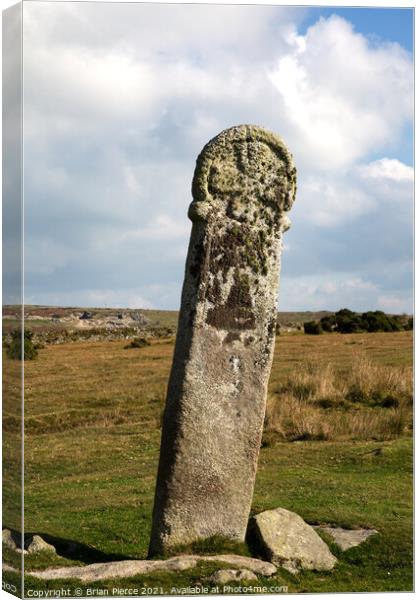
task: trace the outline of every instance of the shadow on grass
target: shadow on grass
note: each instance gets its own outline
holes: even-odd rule
[[[25,532],[24,537],[24,548],[27,549],[34,535],[38,535],[46,542],[52,545],[56,550],[58,556],[75,561],[79,561],[87,564],[105,562],[130,560],[134,557],[126,555],[113,553],[105,553],[98,549],[80,542],[53,536],[49,534],[40,532]],[[21,533],[11,529],[12,538],[18,548],[21,548]]]

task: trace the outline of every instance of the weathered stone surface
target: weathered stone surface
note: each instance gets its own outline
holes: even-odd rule
[[[206,145],[198,158],[193,183],[193,200],[188,213],[193,223],[187,260],[176,344],[165,409],[150,549],[150,556],[170,547],[217,535],[238,540],[244,539],[250,509],[264,417],[267,385],[271,366],[275,333],[278,285],[282,236],[289,223],[286,213],[291,207],[295,193],[295,170],[291,156],[280,138],[259,127],[242,125],[224,131]]]
[[[253,522],[257,536],[266,553],[269,560],[276,565],[295,573],[302,569],[323,571],[332,569],[337,560],[330,551],[327,545],[312,528],[297,514],[282,508],[272,509],[254,516]]]
[[[12,532],[8,529],[3,529],[2,532],[2,544],[6,546],[8,548],[16,551],[18,548],[18,546],[12,535]]]
[[[36,553],[42,551],[57,552],[54,546],[48,543],[39,535],[25,536],[25,547],[22,552],[21,544],[22,542],[21,535],[15,532],[11,532],[8,528],[2,531],[2,544],[9,548],[17,552],[26,554],[29,553]]]
[[[17,553],[21,553],[26,554],[27,550],[22,548],[22,537],[18,532],[14,531],[14,532],[8,529],[2,529],[2,544],[12,550],[16,551]]]
[[[321,525],[323,526],[314,526],[314,529],[327,533],[337,545],[340,549],[344,551],[357,546],[367,540],[370,536],[378,533],[378,531],[374,529],[365,529],[361,528],[352,530],[339,527],[327,526]]]
[[[15,572],[19,572],[19,570],[15,567],[11,565],[9,565],[5,563],[3,563],[2,566],[2,570],[4,571]]]
[[[253,572],[246,569],[237,570],[229,569],[223,569],[225,570],[220,570],[213,574],[209,579],[209,581],[215,584],[225,584],[232,581],[257,580],[257,576]]]
[[[31,576],[46,580],[63,579],[78,579],[84,582],[90,582],[115,578],[130,577],[157,571],[182,571],[194,568],[200,562],[221,562],[241,569],[245,569],[266,576],[272,576],[276,571],[276,567],[270,563],[252,558],[234,555],[208,555],[204,556],[194,555],[185,555],[163,560],[129,560],[94,564],[83,566],[53,568],[42,571],[34,571],[27,573]]]
[[[257,574],[265,576],[270,576],[276,573],[277,569],[275,565],[269,562],[249,557],[237,555],[220,555],[198,556],[196,554],[195,559],[202,561],[216,561],[232,565],[238,568],[247,569],[252,571]]]
[[[31,540],[27,547],[27,552],[30,553],[45,552],[45,551],[49,552],[56,553],[56,550],[54,546],[46,542],[42,537],[38,535],[34,535]]]

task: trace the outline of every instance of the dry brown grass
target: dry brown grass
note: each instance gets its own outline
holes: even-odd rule
[[[386,439],[390,439],[409,431],[412,426],[413,376],[411,367],[393,367],[375,364],[365,357],[356,355],[353,363],[345,373],[330,363],[324,364],[307,363],[293,372],[269,394],[265,422],[265,431],[277,433],[281,439],[287,440]]]
[[[313,336],[294,335],[278,336],[270,380],[267,425],[270,431],[284,432],[285,439],[334,436],[339,429],[338,425],[327,431],[327,424],[335,419],[344,431],[352,419],[358,438],[364,426],[370,438],[369,421],[380,420],[385,431],[391,430],[388,420],[392,419],[397,429],[400,404],[396,405],[394,395],[399,402],[409,395],[412,383],[398,373],[411,373],[412,355],[412,332]],[[106,432],[125,430],[130,427],[158,435],[173,351],[173,339],[159,339],[146,348],[125,349],[126,341],[100,341],[47,346],[41,350],[37,360],[25,362],[25,428],[28,440],[34,435],[54,435],[77,430],[79,435],[93,436],[92,430]],[[19,431],[21,421],[15,413],[12,390],[14,378],[10,375],[4,378],[6,425],[9,430]],[[19,390],[20,363],[4,357],[4,364],[15,371]],[[391,389],[388,408],[379,406],[378,401],[386,401],[386,395],[372,394],[372,390]],[[350,379],[353,384],[351,400],[346,399]],[[377,406],[368,406],[374,396]],[[27,457],[31,454],[28,446]]]

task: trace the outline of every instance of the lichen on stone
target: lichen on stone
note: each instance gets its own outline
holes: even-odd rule
[[[287,211],[291,208],[296,192],[296,172],[291,155],[280,137],[260,127],[253,125],[241,125],[227,129],[208,142],[198,157],[192,185],[194,203],[207,202],[211,203],[227,194],[231,203],[235,197],[243,196],[245,191],[249,197],[256,194],[263,205],[267,204],[276,210]],[[255,211],[258,215],[260,207],[258,205]]]
[[[224,131],[208,143],[198,157],[192,187],[194,199],[188,215],[204,230],[204,243],[208,249],[207,273],[200,285],[202,293],[213,306],[208,309],[207,323],[217,327],[226,327],[238,322],[239,317],[228,320],[226,311],[235,309],[228,285],[237,287],[244,275],[253,276],[250,291],[251,297],[260,291],[260,279],[267,276],[276,258],[276,249],[281,231],[282,215],[291,208],[296,189],[296,173],[291,156],[281,138],[266,130],[252,125],[241,125]],[[198,276],[198,265],[202,259],[202,252],[198,250],[195,261],[190,268],[192,275]],[[224,299],[224,310],[219,303]]]

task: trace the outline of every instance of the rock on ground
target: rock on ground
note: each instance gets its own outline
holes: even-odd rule
[[[339,527],[327,526],[322,525],[320,526],[314,526],[314,529],[325,532],[330,536],[340,549],[344,551],[357,546],[364,542],[372,535],[378,533],[378,531],[374,529],[363,529],[363,528],[352,530]]]
[[[14,572],[19,572],[19,570],[15,567],[14,566],[3,563],[2,565],[2,569],[3,571]]]
[[[18,547],[14,539],[10,530],[8,529],[3,529],[2,532],[2,544],[8,548],[12,550],[18,550]]]
[[[13,534],[9,529],[4,529],[2,532],[2,543],[8,548],[17,552],[24,553],[35,553],[45,551],[56,553],[56,550],[54,546],[48,543],[40,536],[35,534],[30,538],[25,540],[25,544],[26,548],[22,550],[20,546],[21,542],[17,534]]]
[[[14,533],[8,529],[2,529],[2,544],[6,547],[18,553],[26,554],[28,550],[22,549],[21,544],[21,538],[18,533]]]
[[[258,538],[266,553],[268,559],[276,565],[284,568],[293,573],[303,569],[322,571],[332,569],[337,560],[330,551],[327,545],[314,530],[297,514],[282,508],[272,509],[259,514],[254,517],[255,530]]]
[[[232,581],[257,580],[257,576],[251,571],[247,569],[233,570],[235,569],[227,569],[223,570],[220,570],[213,574],[209,579],[210,582],[216,584],[225,584]]]
[[[155,571],[182,571],[193,568],[201,561],[208,562],[222,562],[238,568],[248,570],[261,575],[268,576],[273,575],[277,569],[273,564],[257,559],[236,555],[185,555],[163,560],[133,560],[117,561],[106,563],[98,563],[84,566],[64,567],[48,569],[44,571],[34,571],[27,574],[44,580],[65,579],[78,579],[84,582],[90,582],[115,578],[130,577]]]
[[[43,551],[51,552],[52,553],[56,553],[56,550],[54,546],[46,542],[42,537],[38,535],[34,535],[31,540],[27,547],[27,553],[35,553]]]

